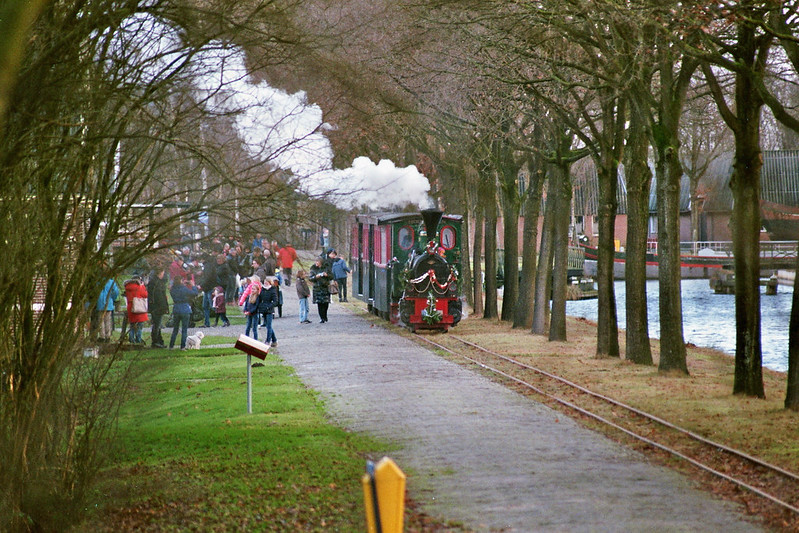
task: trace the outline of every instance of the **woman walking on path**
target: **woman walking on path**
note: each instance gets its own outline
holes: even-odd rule
[[[191,303],[198,293],[198,289],[194,286],[194,282],[190,280],[186,281],[179,279],[174,282],[170,292],[173,302],[173,329],[169,346],[169,350],[174,348],[179,328],[181,333],[180,349],[185,349],[188,335],[188,326],[191,315]]]
[[[313,302],[317,305],[320,318],[320,323],[326,323],[328,320],[327,316],[330,299],[329,285],[332,276],[329,270],[323,264],[322,257],[316,259],[315,263],[310,269],[309,280],[313,282]]]

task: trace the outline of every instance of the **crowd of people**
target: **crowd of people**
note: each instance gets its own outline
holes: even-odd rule
[[[167,348],[161,331],[164,326],[173,327],[168,348],[180,347],[185,350],[189,326],[195,321],[200,322],[197,327],[211,327],[212,314],[215,319],[214,326],[230,326],[227,305],[238,305],[247,318],[245,334],[258,340],[258,327],[266,328],[266,342],[276,347],[277,339],[273,326],[274,316],[283,316],[283,296],[281,287],[291,287],[295,263],[302,267],[295,248],[288,242],[282,247],[275,241],[270,241],[257,234],[250,247],[236,241],[226,243],[214,238],[208,247],[188,246],[170,252],[171,257],[162,255],[155,259],[149,272],[132,276],[120,289],[115,280],[109,279],[102,288],[93,311],[91,325],[93,334],[99,342],[110,342],[113,329],[113,316],[117,299],[124,295],[126,305],[122,325],[122,338],[126,337],[131,345],[144,345],[142,331],[149,317],[151,328],[151,347]],[[347,277],[351,269],[334,249],[324,249],[307,272],[301,268],[296,274],[295,286],[299,302],[299,323],[309,324],[309,297],[316,305],[321,324],[328,322],[328,309],[332,298],[337,295],[341,302],[347,301]],[[168,294],[172,297],[172,311],[170,319],[164,324],[164,317],[170,313]]]

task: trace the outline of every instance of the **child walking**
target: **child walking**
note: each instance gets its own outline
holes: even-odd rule
[[[220,318],[222,319],[224,328],[231,325],[226,315],[226,305],[224,288],[220,286],[217,286],[212,293],[213,308],[216,315],[214,326],[217,326]]]
[[[299,322],[303,324],[312,323],[308,319],[309,304],[308,299],[310,295],[310,290],[306,278],[306,274],[304,270],[297,271],[297,277],[296,290],[299,301]]]
[[[245,333],[249,337],[252,330],[252,338],[258,341],[258,318],[259,320],[258,303],[259,297],[261,290],[261,280],[256,276],[250,277],[250,282],[239,300],[239,305],[243,307],[244,314],[247,316],[247,323]]]

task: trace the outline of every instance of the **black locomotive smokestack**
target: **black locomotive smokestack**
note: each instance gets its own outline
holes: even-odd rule
[[[437,209],[426,209],[421,211],[421,213],[425,226],[428,241],[436,240],[437,234],[437,229],[444,212]]]

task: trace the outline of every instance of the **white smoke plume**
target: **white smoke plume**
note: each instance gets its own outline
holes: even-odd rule
[[[244,51],[221,42],[212,42],[191,59],[191,76],[199,98],[214,111],[233,114],[238,132],[252,156],[282,169],[290,170],[297,179],[299,188],[308,194],[328,198],[341,208],[348,209],[365,206],[375,209],[415,204],[422,208],[430,206],[428,179],[413,166],[399,168],[389,160],[382,160],[376,164],[366,157],[357,157],[349,169],[333,169],[333,149],[323,133],[332,127],[324,122],[321,108],[315,104],[309,103],[305,92],[290,94],[274,88],[263,82],[254,83],[246,67]],[[130,17],[114,30],[112,52],[119,64],[132,66],[122,74],[132,80],[148,81],[172,74],[190,55],[176,29],[152,15],[140,13]]]
[[[199,56],[198,61],[204,75],[198,79],[198,90],[212,100],[220,111],[236,111],[236,127],[252,156],[271,163],[277,167],[289,170],[297,177],[299,187],[303,192],[316,197],[324,197],[343,209],[366,207],[373,209],[400,207],[411,204],[424,208],[432,206],[428,193],[431,184],[413,165],[399,169],[391,160],[382,160],[376,164],[364,156],[356,158],[349,169],[336,169],[332,168],[333,150],[324,132],[332,128],[324,122],[322,110],[318,105],[309,103],[305,92],[290,94],[274,88],[263,82],[254,83],[247,72],[243,51],[216,43]]]
[[[355,159],[350,168],[339,170],[329,170],[320,173],[308,182],[308,193],[313,194],[326,192],[337,205],[345,209],[352,209],[364,206],[374,209],[403,206],[413,204],[423,208],[431,207],[432,203],[428,195],[430,184],[426,177],[413,165],[402,168],[396,166],[392,161],[384,159],[375,164],[368,157],[362,156]]]

